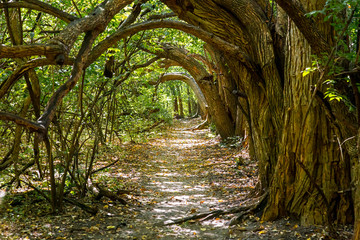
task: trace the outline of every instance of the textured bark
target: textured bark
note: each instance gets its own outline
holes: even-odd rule
[[[238,90],[244,92],[248,95],[249,113],[249,117],[251,124],[251,130],[250,134],[255,151],[253,158],[259,160],[261,187],[263,190],[268,187],[276,161],[277,155],[277,148],[278,133],[281,132],[282,118],[282,96],[281,79],[276,66],[271,33],[266,23],[264,12],[256,2],[252,1],[184,1],[166,0],[165,3],[184,20],[194,25],[199,26],[206,31],[212,33],[227,42],[235,45],[250,57],[253,68],[243,63],[241,59],[234,55],[227,54],[221,49],[210,42],[207,43],[215,49],[223,53],[224,61],[229,67],[231,78],[223,79],[222,84],[226,86],[230,86],[235,85]],[[243,107],[247,108],[246,104]]]
[[[355,158],[356,163],[354,164],[354,168],[352,172],[352,179],[355,183],[354,200],[354,206],[355,224],[354,229],[355,227],[354,233],[353,240],[357,240],[360,239],[360,165],[359,161],[360,157],[360,127],[359,129],[356,137],[357,145],[357,149],[356,154],[357,152],[357,158]]]
[[[327,224],[327,213],[339,223],[348,223],[352,221],[353,211],[350,193],[340,191],[350,188],[349,156],[340,152],[336,136],[341,140],[350,133],[342,134],[343,127],[337,127],[338,123],[331,118],[331,109],[324,109],[328,104],[322,97],[308,108],[312,95],[310,91],[312,85],[316,84],[319,77],[316,73],[302,78],[302,71],[311,65],[311,55],[330,51],[333,42],[331,29],[328,23],[320,23],[320,19],[310,20],[303,17],[304,12],[321,9],[326,1],[305,0],[299,1],[276,1],[283,4],[285,12],[295,21],[290,21],[290,26],[286,26],[286,14],[280,9],[278,25],[267,24],[269,15],[266,11],[266,1],[234,0],[197,1],[193,0],[163,0],[180,18],[211,33],[227,42],[235,45],[252,60],[252,66],[257,66],[259,70],[255,71],[234,55],[226,54],[214,44],[208,43],[216,50],[223,53],[223,58],[232,76],[222,79],[221,85],[234,86],[247,98],[239,100],[241,106],[248,118],[251,140],[253,144],[253,157],[258,160],[260,171],[260,190],[270,189],[270,200],[264,214],[264,219],[272,219],[287,215],[298,216],[305,224]],[[303,119],[307,111],[308,116],[303,127]],[[323,41],[325,35],[330,37]]]
[[[306,12],[304,8],[308,6],[304,5],[300,1],[296,0],[275,0],[279,6],[287,12],[296,25],[300,30],[302,34],[308,41],[311,47],[313,52],[319,55],[325,53],[330,53],[331,48],[328,42],[324,39],[323,34],[320,33],[319,30],[312,19],[305,16]],[[322,5],[325,5],[320,1]]]
[[[317,102],[311,106],[304,128],[302,124],[307,107],[311,97],[309,90],[311,85],[315,84],[318,78],[317,74],[310,74],[303,78],[301,73],[306,67],[311,65],[311,50],[309,45],[294,23],[290,23],[287,44],[289,50],[287,54],[285,69],[286,70],[284,95],[285,109],[285,121],[279,157],[273,182],[271,187],[270,202],[264,216],[265,220],[290,214],[300,217],[302,224],[323,224],[327,222],[327,213],[332,213],[339,223],[346,223],[351,222],[351,202],[347,193],[341,194],[336,193],[341,189],[348,189],[350,185],[350,180],[344,159],[341,159],[339,147],[335,136],[336,132]],[[328,202],[332,204],[329,210],[321,195],[310,178],[314,180],[322,189]],[[297,160],[302,162],[311,175],[311,177],[298,165]],[[307,51],[299,55],[298,48]]]

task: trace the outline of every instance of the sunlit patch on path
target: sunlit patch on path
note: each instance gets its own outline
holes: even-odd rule
[[[142,170],[141,181],[142,197],[138,198],[141,203],[136,217],[130,225],[132,228],[125,228],[121,237],[130,239],[134,237],[149,239],[187,239],[191,238],[202,239],[221,239],[228,238],[230,234],[227,224],[230,216],[203,221],[189,221],[179,225],[162,226],[164,223],[197,213],[205,212],[224,207],[230,202],[245,195],[252,186],[244,187],[238,184],[240,178],[234,166],[234,158],[230,159],[235,153],[234,149],[220,147],[218,140],[214,140],[209,130],[201,130],[193,131],[175,126],[162,138],[152,140],[142,149],[148,153],[148,157],[141,160]]]

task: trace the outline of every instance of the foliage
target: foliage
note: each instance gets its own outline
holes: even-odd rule
[[[306,68],[303,72],[303,77],[314,71],[327,71],[329,79],[323,82],[327,89],[324,96],[331,101],[333,100],[342,101],[348,106],[350,111],[355,110],[355,105],[354,100],[349,98],[349,92],[351,92],[351,87],[350,78],[347,72],[350,72],[352,67],[356,66],[358,64],[359,36],[360,10],[359,2],[355,0],[342,1],[334,0],[328,0],[323,9],[311,12],[306,15],[309,17],[323,16],[323,20],[329,23],[336,33],[334,40],[333,55],[331,56],[324,55],[321,59],[317,58],[313,63],[313,66]],[[348,89],[344,90],[344,85],[348,85]]]
[[[194,116],[195,95],[181,82],[173,82],[157,85],[152,85],[166,70],[160,67],[156,61],[148,63],[156,56],[143,49],[151,50],[161,49],[161,43],[170,43],[187,49],[193,53],[202,53],[202,42],[193,36],[170,29],[155,29],[157,30],[142,31],[122,39],[111,46],[94,62],[84,69],[82,78],[64,98],[57,110],[48,130],[48,135],[50,142],[50,153],[45,144],[37,144],[35,134],[10,122],[0,120],[0,156],[10,156],[0,159],[1,188],[14,179],[20,187],[25,178],[18,171],[23,168],[31,173],[30,184],[38,179],[44,179],[43,183],[37,186],[48,194],[48,189],[58,188],[57,199],[61,199],[63,194],[69,191],[73,194],[85,195],[87,181],[91,178],[94,164],[101,160],[101,154],[116,148],[116,142],[145,142],[161,124],[171,124],[175,114],[172,102],[182,100],[184,117]],[[44,65],[36,68],[29,79],[31,84],[23,77],[16,82],[0,103],[0,111],[19,115],[35,122],[39,117],[35,110],[34,99],[39,102],[40,114],[45,110],[49,101],[55,92],[72,76],[73,65],[56,66],[52,65]],[[48,44],[50,39],[56,37],[68,26],[66,22],[49,14],[32,9],[20,8],[21,22],[16,20],[16,9],[1,9],[0,26],[1,43],[8,46],[13,45],[4,12],[9,12],[11,22],[22,28],[22,32],[16,33],[24,45],[41,44]],[[160,14],[171,11],[158,1],[138,1],[122,9],[108,24],[105,31],[94,40],[93,48],[119,29],[119,26],[132,15],[136,4],[141,3],[141,12],[134,23],[146,22],[150,15]],[[50,5],[79,18],[91,13],[102,1],[95,0],[87,1],[67,1],[47,1]],[[38,55],[21,59],[0,58],[0,82],[5,82],[23,63],[38,59]],[[76,40],[69,56],[75,58],[83,42],[85,34],[81,34]],[[104,69],[110,57],[114,59],[112,79],[105,77]],[[178,90],[175,96],[170,89],[174,87]],[[55,178],[56,186],[52,186],[51,177]],[[18,154],[11,153],[14,146]],[[33,150],[39,146],[38,154]],[[29,161],[33,160],[32,165],[28,166]],[[48,165],[49,161],[53,162],[53,166]],[[37,96],[31,96],[32,92]]]

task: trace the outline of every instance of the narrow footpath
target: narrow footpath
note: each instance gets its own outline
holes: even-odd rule
[[[92,215],[71,204],[65,204],[65,213],[57,215],[49,214],[49,206],[46,201],[40,200],[35,191],[25,191],[17,205],[13,195],[10,204],[0,204],[0,239],[47,239],[86,240],[90,239],[113,240],[135,239],[140,240],[172,239],[235,240],[241,239],[252,240],[265,239],[308,240],[329,239],[326,228],[319,226],[302,226],[294,219],[286,218],[271,222],[261,222],[261,212],[253,211],[222,214],[208,214],[236,208],[242,208],[256,204],[260,197],[249,195],[255,187],[257,179],[256,163],[249,160],[246,149],[239,145],[241,141],[223,143],[208,130],[190,130],[199,123],[199,118],[190,120],[176,120],[173,126],[155,134],[144,143],[128,143],[114,142],[110,147],[105,145],[99,154],[95,169],[103,169],[92,176],[92,181],[120,197],[128,203],[126,205],[106,198],[96,199],[91,193],[79,201],[98,210],[97,214]],[[336,226],[342,239],[351,239],[352,226]],[[234,222],[240,215],[241,219]]]
[[[229,204],[243,198],[254,185],[256,178],[250,173],[242,179],[236,166],[235,148],[231,148],[220,145],[218,140],[207,130],[193,130],[188,129],[192,124],[184,120],[178,122],[161,137],[153,140],[146,144],[134,146],[131,157],[141,161],[136,161],[139,175],[141,195],[139,199],[140,203],[137,217],[127,224],[121,233],[121,238],[158,239],[227,239],[231,236],[227,224],[231,216],[213,218],[203,221],[191,220],[181,224],[163,226],[177,219],[192,215],[222,208],[227,208]]]

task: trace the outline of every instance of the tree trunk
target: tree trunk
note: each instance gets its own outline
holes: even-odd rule
[[[309,91],[319,78],[319,74],[309,74],[303,78],[302,72],[306,67],[311,66],[311,48],[295,25],[291,21],[286,45],[289,50],[286,54],[284,95],[285,113],[283,134],[280,144],[280,152],[270,191],[270,202],[264,214],[264,219],[271,219],[289,214],[300,217],[302,224],[322,224],[327,223],[327,212],[341,224],[352,222],[350,193],[339,194],[338,190],[350,188],[349,170],[346,166],[346,156],[342,159],[337,138],[337,132],[324,113],[320,104],[315,101],[308,110],[308,106],[312,95]],[[316,184],[321,188],[326,198],[325,200],[315,185]],[[307,111],[309,112],[304,125],[302,126]],[[311,177],[307,175],[306,170],[310,173]],[[304,167],[297,162],[303,163]],[[326,206],[328,202],[331,206]]]
[[[179,110],[179,114],[182,119],[184,116],[184,111],[183,100],[181,92],[181,87],[177,85],[176,86],[177,94],[178,94]]]
[[[186,87],[187,99],[188,115],[191,116],[193,115],[192,103],[192,99],[190,89],[188,85]]]
[[[305,224],[326,224],[328,220],[326,214],[331,212],[331,217],[339,223],[348,223],[352,221],[352,210],[350,194],[341,190],[350,189],[350,174],[347,154],[341,155],[335,134],[341,139],[339,132],[330,121],[321,104],[315,101],[311,106],[304,125],[302,123],[312,96],[310,89],[320,77],[314,73],[303,78],[302,71],[311,66],[311,49],[304,36],[291,21],[287,29],[286,24],[286,15],[280,10],[277,16],[279,21],[276,28],[270,23],[274,14],[268,11],[269,7],[267,1],[233,0],[215,0],[211,1],[199,0],[163,0],[180,18],[201,28],[228,42],[239,47],[244,54],[246,60],[224,53],[223,58],[231,76],[220,80],[222,86],[234,86],[247,100],[240,100],[240,105],[247,115],[250,138],[253,146],[252,157],[258,160],[260,191],[270,190],[270,200],[264,214],[264,219],[272,219],[287,215],[298,216]],[[306,11],[321,9],[326,1],[302,0]],[[317,27],[322,33],[333,36],[329,24],[321,22]],[[218,101],[223,104],[227,101],[219,97]],[[331,46],[333,39],[329,38],[326,42]],[[211,88],[202,91],[209,92],[213,95]],[[311,41],[312,46],[316,47],[316,41]],[[321,19],[315,19],[319,24]]]
[[[179,108],[178,99],[175,88],[174,86],[170,86],[170,89],[172,93],[173,97],[173,110],[176,116],[180,115],[179,114]]]
[[[235,129],[234,122],[230,114],[220,96],[218,86],[216,83],[216,76],[211,74],[196,60],[189,54],[188,54],[182,49],[172,46],[164,46],[163,48],[164,52],[156,52],[161,57],[165,57],[174,61],[188,71],[192,76],[198,85],[202,92],[205,98],[208,105],[208,111],[210,116],[216,127],[216,129],[222,138],[226,138],[231,137],[235,135]]]

